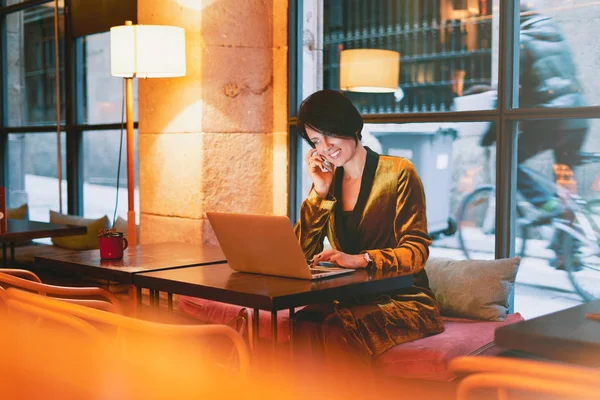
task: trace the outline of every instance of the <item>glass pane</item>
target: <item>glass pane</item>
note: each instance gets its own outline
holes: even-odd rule
[[[51,3],[6,15],[7,51],[7,67],[6,71],[8,122],[9,126],[48,125],[56,124],[56,88],[55,65],[54,14],[55,13]],[[63,39],[64,27],[63,11],[61,8],[59,22],[59,61],[61,104],[61,120],[64,120],[65,109],[63,51],[64,43]]]
[[[533,2],[522,2],[520,25],[520,70],[519,107],[525,108],[550,107],[576,107],[600,104],[600,81],[597,76],[597,61],[600,54],[600,48],[595,35],[589,35],[594,26],[594,22],[600,15],[600,3],[594,0],[584,0],[558,1],[545,0]]]
[[[8,158],[9,171],[7,195],[8,199],[8,207],[14,208],[27,203],[29,208],[29,218],[32,220],[49,222],[49,210],[59,211],[59,184],[57,178],[57,142],[55,133],[27,133],[25,134],[8,134]],[[62,184],[63,213],[67,212],[66,154],[66,135],[62,131],[61,136]]]
[[[116,130],[109,131],[86,131],[83,135],[83,171],[84,185],[83,189],[84,205],[84,217],[97,218],[107,215],[112,223],[114,217],[117,194],[116,190],[120,136],[120,131]],[[128,208],[127,177],[126,134],[124,130],[119,179],[118,204],[116,216],[126,219]],[[136,156],[135,165],[135,206],[137,213],[137,220],[139,224],[139,164]],[[137,150],[137,130],[135,130],[135,145]]]
[[[490,1],[466,0],[458,3],[448,0],[386,0],[368,1],[314,0],[304,2],[304,30],[303,83],[304,97],[319,89],[344,89],[363,114],[488,109],[495,108],[493,90],[497,83],[497,54],[498,16]],[[398,75],[392,70],[397,62],[392,62],[389,67],[371,67],[372,55],[361,51],[354,62],[343,58],[346,50],[382,49],[396,51],[400,57]],[[364,77],[382,77],[391,73],[391,82],[385,85],[389,93],[354,92],[352,88],[364,84]],[[487,94],[459,101],[460,97],[482,93]],[[350,77],[362,73],[356,81]]]
[[[122,108],[124,92],[123,79],[111,76],[110,59],[110,31],[81,38],[83,56],[83,65],[82,94],[83,102],[81,109],[80,122],[90,124],[120,122],[122,117]],[[137,79],[133,79],[133,90],[134,120],[137,121]]]
[[[600,198],[600,152],[600,136],[592,133],[600,127],[600,120],[551,120],[547,121],[524,121],[518,124],[523,131],[518,137],[517,194],[517,224],[526,238],[518,280],[530,286],[523,287],[524,294],[520,298],[525,302],[531,287],[543,287],[547,289],[545,297],[560,303],[560,309],[594,298],[600,298]],[[528,126],[537,126],[539,134],[533,135]],[[540,303],[540,311],[550,312],[555,309],[542,309],[544,303]]]

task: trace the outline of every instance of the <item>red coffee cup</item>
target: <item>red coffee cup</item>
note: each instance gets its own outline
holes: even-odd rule
[[[100,253],[101,259],[121,259],[123,256],[123,251],[128,247],[128,243],[127,239],[123,237],[123,232],[113,232],[109,234],[99,237],[99,243]]]

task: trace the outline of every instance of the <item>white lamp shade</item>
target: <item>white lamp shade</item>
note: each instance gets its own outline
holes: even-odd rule
[[[350,50],[343,50],[340,55],[340,89],[348,91],[382,93],[395,92],[398,87],[400,62],[400,54],[395,51],[375,49],[354,49]]]
[[[114,27],[110,29],[111,51],[111,75],[121,77],[155,78],[168,77],[177,77],[184,76],[186,72],[185,41],[185,33],[183,28],[171,26],[149,25],[124,25]]]

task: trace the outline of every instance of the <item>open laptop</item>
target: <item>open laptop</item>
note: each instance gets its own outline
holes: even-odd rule
[[[314,268],[310,268],[298,242],[290,221],[286,216],[278,216],[207,212],[207,216],[216,235],[218,241],[230,267],[236,271],[312,280],[353,272],[355,270],[336,267],[318,266]]]

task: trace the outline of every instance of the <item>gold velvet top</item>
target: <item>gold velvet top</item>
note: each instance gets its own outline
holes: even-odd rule
[[[363,173],[359,195],[354,209],[348,217],[348,225],[355,227],[354,232],[350,232],[343,223],[343,212],[337,200],[341,195],[343,168],[336,168],[333,184],[327,199],[320,198],[313,188],[302,205],[300,211],[300,219],[294,228],[307,260],[323,250],[323,240],[326,235],[332,247],[348,254],[368,252],[373,261],[373,266],[378,269],[391,268],[414,275],[414,285],[428,289],[428,280],[423,268],[429,255],[428,246],[432,243],[427,231],[426,209],[424,193],[421,181],[413,165],[409,160],[397,157],[380,155],[367,148],[367,159]]]

